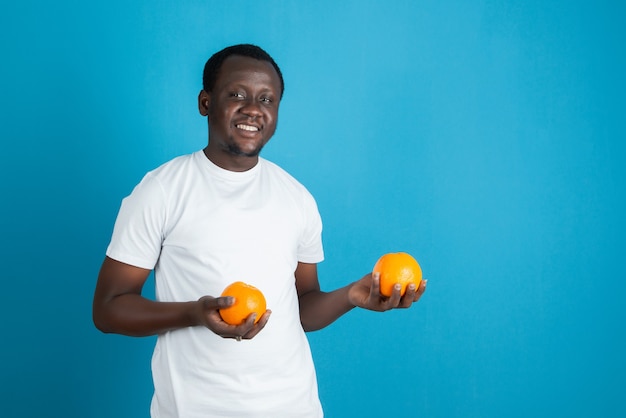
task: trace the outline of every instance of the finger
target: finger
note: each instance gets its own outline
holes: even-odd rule
[[[413,302],[417,302],[424,293],[426,290],[426,288],[428,280],[422,280],[419,287],[418,288],[413,299]]]
[[[211,296],[205,296],[200,298],[197,310],[195,310],[195,316],[197,314],[198,322],[221,336],[228,326],[223,320],[220,314],[220,309],[230,306],[234,302],[231,297],[225,298],[215,298]]]
[[[265,326],[268,321],[271,314],[271,310],[267,310],[261,317],[258,322],[254,324],[253,328],[244,335],[243,338],[248,339],[250,339],[256,336]]]
[[[241,325],[245,325],[248,329],[248,330],[253,328],[255,324],[255,322],[257,318],[257,313],[251,313],[246,319],[244,323]],[[248,332],[247,330],[246,333]]]
[[[401,291],[402,287],[399,283],[395,284],[392,290],[392,294],[386,303],[387,307],[387,309],[391,309],[397,307],[398,307],[399,304],[401,299]]]
[[[225,308],[230,306],[235,303],[235,298],[231,296],[226,296],[224,297],[205,297],[201,300],[203,300],[203,309],[214,310]]]
[[[417,292],[417,288],[414,283],[412,283],[407,286],[406,291],[406,292],[402,297],[398,306],[400,308],[409,308],[412,304],[415,298],[416,292]]]
[[[259,329],[259,330],[263,328],[266,324],[268,321],[271,315],[272,311],[270,310],[266,310],[266,312],[262,315],[260,319],[256,325]]]
[[[372,300],[378,300],[380,297],[380,273],[376,272],[377,273],[372,273],[372,282],[370,288],[369,299]]]
[[[224,321],[223,319],[217,310],[212,310],[206,315],[208,320],[207,327],[213,331],[216,334],[224,338],[235,338],[244,334],[249,329],[245,326],[245,322],[240,325],[232,325]]]
[[[257,313],[251,313],[241,325],[237,326],[236,337],[238,336],[247,339],[249,339],[256,335],[261,329],[257,326],[261,322],[260,318],[259,321],[255,324],[257,317]],[[265,315],[264,313],[261,318]],[[267,320],[265,318],[265,323]]]
[[[255,315],[251,314],[242,324],[238,325],[230,325],[226,323],[223,323],[223,327],[220,326],[221,332],[217,333],[224,338],[230,338],[235,339],[239,341],[243,338],[246,338],[246,336],[254,326],[254,319]]]
[[[238,325],[232,325],[224,321],[220,313],[220,309],[231,306],[235,302],[235,298],[230,296],[216,298],[210,297],[202,297],[202,307],[205,320],[205,326],[218,335],[222,336],[224,338],[234,338],[241,337],[247,333],[254,325],[254,317],[251,315],[242,323]]]

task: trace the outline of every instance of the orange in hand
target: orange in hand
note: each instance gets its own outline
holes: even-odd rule
[[[225,322],[231,325],[241,325],[251,313],[256,313],[255,323],[257,323],[266,310],[266,301],[262,292],[255,287],[240,281],[231,284],[225,288],[221,295],[222,297],[229,296],[236,298],[234,304],[228,307],[219,310],[220,315]]]
[[[422,277],[422,271],[417,261],[409,254],[402,252],[396,253],[388,253],[379,258],[373,269],[373,273],[380,273],[380,293],[385,296],[391,297],[394,285],[401,284],[401,295],[405,295],[408,284],[414,283],[416,287],[419,287]]]

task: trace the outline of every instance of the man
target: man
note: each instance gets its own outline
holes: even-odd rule
[[[389,299],[379,295],[379,279],[369,274],[351,284],[331,292],[321,292],[315,265],[323,259],[321,236],[322,225],[314,199],[302,185],[276,165],[258,156],[275,131],[284,85],[279,67],[265,51],[253,45],[234,45],[213,55],[204,67],[203,88],[198,97],[199,113],[208,118],[208,145],[203,150],[174,159],[146,175],[129,197],[124,198],[98,279],[93,304],[94,323],[102,331],[135,336],[158,335],[152,363],[155,390],[151,406],[152,417],[323,417],[317,391],[317,381],[305,332],[323,328],[356,306],[377,311],[409,307],[425,292],[425,285],[410,288],[402,298],[397,288]],[[250,283],[264,292],[269,308],[255,325],[254,314],[238,327],[224,323],[217,311],[234,303],[231,297],[217,297],[228,284],[240,280]],[[148,275],[155,269],[156,301],[142,297],[141,292]]]

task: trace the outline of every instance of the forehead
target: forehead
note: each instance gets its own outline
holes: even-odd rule
[[[278,75],[272,64],[269,62],[248,57],[236,55],[232,55],[224,60],[218,74],[216,81],[216,86],[223,85],[223,86],[235,83],[245,83],[260,84],[274,88],[278,93],[280,90],[280,80]]]

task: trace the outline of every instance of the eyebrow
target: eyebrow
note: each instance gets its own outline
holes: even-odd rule
[[[249,89],[250,86],[246,84],[242,84],[241,82],[237,81],[236,82],[228,83],[225,86],[226,89]],[[272,94],[278,96],[280,95],[279,90],[274,89],[271,85],[266,86],[261,84],[261,88],[260,86],[262,92],[267,92]],[[254,83],[253,84],[254,86],[258,86],[260,84]]]

